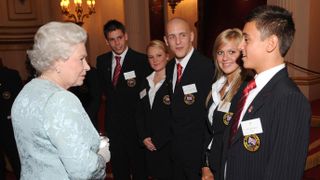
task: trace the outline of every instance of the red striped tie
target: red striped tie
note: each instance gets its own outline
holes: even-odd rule
[[[176,84],[180,82],[181,81],[182,73],[182,67],[180,63],[178,63],[177,66],[177,77]]]
[[[239,120],[240,120],[241,113],[243,110],[245,103],[250,91],[256,87],[256,84],[254,79],[252,79],[244,89],[242,92],[242,96],[240,100],[237,105],[237,110],[235,114],[234,119],[232,123],[231,128],[229,142],[231,142],[235,135],[238,129]]]
[[[118,84],[117,83],[121,70],[121,63],[120,65],[121,56],[115,56],[116,64],[116,66],[114,70],[113,78],[112,83],[114,87]]]

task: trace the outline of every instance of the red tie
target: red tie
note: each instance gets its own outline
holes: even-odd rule
[[[121,56],[115,56],[116,64],[116,66],[114,70],[113,78],[112,83],[114,87],[116,86],[121,70],[121,63],[120,65]]]
[[[180,82],[182,75],[182,67],[180,63],[178,63],[177,66],[177,77],[176,84]]]
[[[244,89],[242,92],[242,96],[240,100],[237,105],[237,110],[234,117],[234,121],[232,122],[230,135],[229,142],[231,142],[235,135],[238,129],[239,120],[240,120],[241,113],[243,110],[245,103],[250,91],[256,87],[256,84],[254,79],[252,79]]]

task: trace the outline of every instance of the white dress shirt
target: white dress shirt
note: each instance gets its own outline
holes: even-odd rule
[[[177,65],[179,62],[182,67],[182,76],[183,74],[183,73],[189,61],[191,56],[194,51],[194,50],[193,46],[192,48],[188,54],[180,61],[179,61],[176,59],[175,58],[176,63],[174,67],[173,77],[172,82],[173,90],[174,92],[176,82],[177,80]]]
[[[165,80],[165,75],[164,78],[157,83],[155,85],[153,79],[154,79],[155,73],[154,71],[153,73],[152,73],[146,78],[149,84],[150,88],[148,93],[150,105],[151,109],[152,109],[153,104],[155,96],[157,92]]]
[[[244,107],[241,113],[238,126],[239,127],[244,115],[247,110],[249,106],[257,95],[263,88],[272,78],[272,77],[282,69],[285,68],[285,64],[281,64],[279,65],[267,70],[260,73],[255,76],[256,88],[250,91],[245,103]]]
[[[118,55],[116,54],[112,51],[113,56],[112,59],[112,70],[111,79],[112,81],[113,77],[116,65],[116,61],[115,57],[118,56],[120,56],[121,57],[120,62],[121,67],[122,67],[124,60],[125,57],[128,50],[128,46],[126,49],[122,54]]]

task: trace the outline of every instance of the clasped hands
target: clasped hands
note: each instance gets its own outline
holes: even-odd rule
[[[214,180],[214,176],[209,167],[203,167],[202,170],[202,176],[201,180]]]
[[[109,139],[105,136],[100,136],[100,144],[98,154],[102,156],[107,164],[108,161],[109,162],[111,157],[109,149]]]
[[[144,139],[143,142],[147,149],[151,151],[156,151],[156,147],[153,143],[151,139],[151,137],[148,137]]]

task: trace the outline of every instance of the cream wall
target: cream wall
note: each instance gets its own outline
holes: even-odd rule
[[[9,0],[7,1],[0,1],[0,56],[2,59],[5,66],[18,70],[23,80],[27,79],[27,72],[25,67],[26,53],[27,49],[31,48],[34,33],[36,32],[37,28],[49,21],[61,21],[68,20],[61,14],[60,7],[60,0],[24,0],[24,2],[17,0]],[[88,62],[95,67],[95,62],[96,56],[111,49],[106,45],[103,34],[103,26],[109,19],[115,19],[124,22],[124,1],[122,0],[111,1],[107,0],[96,0],[96,14],[91,15],[89,19],[85,18],[83,27],[87,30],[88,34],[87,50],[88,52]],[[7,17],[9,14],[18,10],[23,12],[21,17],[19,13],[11,15],[12,17]],[[18,20],[10,21],[11,18],[17,16]],[[15,6],[15,10],[8,6]],[[84,13],[86,13],[88,9],[84,8]]]
[[[8,1],[1,0],[0,3],[0,56],[5,66],[18,70],[22,78],[26,79],[27,74],[25,66],[26,54],[26,49],[30,48],[32,44],[34,34],[40,25],[46,22],[50,19],[50,6],[49,1],[37,0],[26,0],[22,1],[18,0],[6,0]]]
[[[320,20],[319,22],[320,14],[319,10],[320,4],[320,0],[303,0],[305,1],[297,0],[268,0],[268,4],[272,4],[281,6],[287,9],[293,13],[293,17],[295,22],[296,30],[295,38],[293,43],[285,59],[290,62],[302,67],[316,71],[320,72],[320,62],[319,64],[320,56],[319,52],[320,42],[320,37],[319,33],[320,29]],[[310,100],[320,99],[320,84],[312,85],[306,85],[298,84],[299,88],[301,89],[305,96]],[[289,66],[289,75],[292,77],[306,77],[309,75],[302,71],[297,70]]]
[[[125,23],[128,34],[128,42],[129,46],[135,50],[140,52],[145,53],[145,51],[146,47],[150,40],[149,14],[149,0],[124,0],[125,4]]]
[[[87,61],[94,67],[96,63],[96,56],[110,50],[105,41],[103,33],[103,26],[107,21],[112,19],[116,19],[124,23],[125,22],[124,11],[124,4],[123,0],[110,1],[108,0],[96,0],[96,13],[91,15],[89,18],[84,18],[84,23],[82,27],[87,30],[88,34],[88,38],[87,45],[88,56]],[[60,16],[59,1],[55,0],[50,1],[54,3],[52,7],[58,7],[54,11],[52,15],[54,17]],[[62,18],[66,20],[65,16]],[[84,11],[87,12],[86,8]]]
[[[95,66],[95,60],[96,56],[110,50],[105,42],[102,30],[105,22],[111,19],[118,19],[126,24],[129,36],[129,45],[133,48],[139,51],[144,52],[145,47],[149,40],[149,25],[148,0],[118,0],[114,1],[104,0],[96,0],[96,13],[91,15],[89,19],[85,19],[83,27],[88,31],[88,41],[87,45],[88,55],[88,60],[91,65]],[[0,1],[0,56],[3,60],[4,65],[18,70],[24,80],[27,76],[24,63],[26,58],[26,49],[30,48],[32,44],[32,37],[37,28],[41,25],[51,20],[56,20],[60,21],[64,20],[64,16],[60,13],[59,0],[24,0],[25,3],[31,3],[33,7],[28,22],[24,21],[25,16],[19,16],[21,21],[8,22],[7,3],[20,3],[23,1],[17,0],[12,0],[8,1]],[[320,20],[320,13],[317,8],[320,6],[320,0],[268,0],[268,4],[274,4],[282,6],[293,12],[293,16],[296,24],[296,33],[294,42],[285,60],[296,64],[319,72],[320,70],[320,56],[319,52],[320,42]],[[177,16],[187,19],[192,26],[198,21],[198,12],[197,0],[183,0],[176,6],[176,10],[173,15],[169,6],[167,5],[165,13],[166,20]],[[304,94],[311,100],[320,99],[320,84],[307,86],[305,85],[298,85]],[[289,72],[290,76],[307,76],[305,73],[289,68]],[[194,27],[195,35],[197,35],[196,29]],[[23,12],[23,7],[18,7]],[[10,38],[14,39],[12,43]]]

